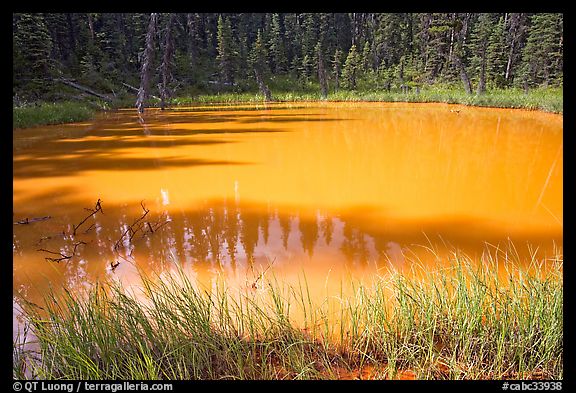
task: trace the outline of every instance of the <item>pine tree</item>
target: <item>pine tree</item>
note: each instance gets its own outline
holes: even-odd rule
[[[356,45],[352,45],[349,51],[345,62],[342,71],[342,86],[343,88],[352,90],[356,89],[356,80],[359,68],[359,61],[358,54],[356,49]]]
[[[259,89],[264,96],[266,101],[273,101],[272,95],[268,87],[264,82],[263,78],[267,74],[268,68],[266,59],[267,57],[267,53],[261,30],[258,30],[257,37],[250,52],[248,63],[252,69]]]
[[[335,51],[333,61],[332,59],[332,64],[335,83],[335,91],[339,90],[340,84],[340,78],[342,59],[343,54],[339,47]]]
[[[327,98],[328,91],[328,87],[325,68],[324,56],[322,48],[320,42],[316,45],[315,49],[317,60],[318,77],[321,90],[321,95],[323,99]]]
[[[492,14],[486,13],[479,14],[478,20],[471,33],[471,36],[469,44],[470,50],[473,53],[471,63],[474,73],[478,75],[478,81],[477,94],[483,94],[486,89],[486,76],[488,57],[488,48],[490,36],[495,24],[493,22]]]
[[[164,34],[163,57],[161,67],[162,80],[160,86],[160,97],[161,99],[160,106],[163,111],[166,105],[166,101],[169,99],[170,93],[168,86],[172,79],[171,67],[174,55],[174,45],[172,35],[173,26],[175,17],[175,13],[170,13]]]
[[[46,79],[50,79],[52,71],[50,54],[52,49],[52,39],[46,25],[44,17],[42,14],[25,13],[16,15],[15,29],[13,35],[13,64],[14,86],[22,91],[30,90],[25,94],[33,96],[38,96],[44,93],[48,88],[49,83]]]
[[[269,72],[268,64],[267,62],[268,52],[264,43],[263,35],[261,30],[258,30],[256,39],[254,42],[249,54],[248,61],[248,65],[252,68],[257,68],[262,75],[267,75]]]
[[[363,48],[360,60],[361,67],[361,71],[365,74],[367,74],[371,69],[372,59],[371,61],[372,55],[372,50],[371,52],[370,42],[366,41]]]
[[[301,65],[299,69],[299,73],[300,77],[307,81],[312,75],[314,67],[314,60],[315,56],[307,54],[305,54],[302,59],[302,61]]]
[[[523,76],[529,85],[547,85],[553,82],[557,82],[562,80],[562,66],[563,18],[561,14],[542,13],[544,14],[535,14],[530,17],[530,27],[527,38],[526,44],[522,53],[522,60],[523,64],[522,69]]]
[[[217,51],[218,53],[217,58],[221,81],[226,84],[230,84],[233,83],[234,61],[234,54],[235,56],[233,45],[232,30],[229,18],[223,18],[221,14],[218,19],[217,30]]]
[[[279,13],[272,16],[270,31],[269,52],[271,56],[273,71],[276,73],[282,73],[286,71],[287,67],[287,62],[286,53],[282,31],[281,30]]]
[[[302,59],[307,55],[310,60],[315,57],[314,52],[315,46],[318,41],[317,25],[317,21],[315,19],[316,14],[308,13],[303,15],[302,35],[301,39],[302,45]]]
[[[492,27],[488,42],[487,53],[487,70],[488,78],[495,87],[503,87],[505,83],[505,69],[506,65],[505,46],[505,28],[504,18],[500,17],[497,22]]]

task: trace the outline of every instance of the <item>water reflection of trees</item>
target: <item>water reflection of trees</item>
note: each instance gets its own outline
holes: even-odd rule
[[[181,259],[197,265],[207,262],[212,267],[237,269],[248,267],[258,261],[283,260],[288,256],[313,260],[318,253],[328,253],[338,261],[348,264],[352,267],[363,266],[377,258],[385,258],[391,239],[375,233],[368,233],[362,226],[362,222],[351,217],[332,216],[325,212],[303,212],[295,210],[275,210],[265,206],[243,206],[238,203],[223,202],[207,204],[204,208],[182,213],[181,217],[174,216],[170,224],[164,228],[161,236],[145,247],[150,247],[150,255],[148,263],[154,264],[157,259],[167,259],[161,255],[166,252],[166,238],[173,238],[178,252]]]
[[[127,236],[117,250],[112,245],[133,221],[137,212],[126,207],[115,214],[113,207],[106,210],[106,215],[95,216],[93,222],[95,228],[87,233],[78,234],[75,241],[82,240],[88,243],[78,250],[78,255],[63,266],[64,262],[57,266],[67,283],[94,282],[104,269],[110,271],[110,261],[120,261],[119,273],[128,262],[133,262],[145,270],[161,271],[175,261],[189,265],[198,272],[212,269],[227,269],[240,274],[257,263],[263,266],[273,260],[277,263],[285,263],[289,260],[304,260],[311,264],[328,256],[332,263],[340,263],[356,268],[386,257],[392,239],[382,234],[367,232],[363,226],[363,221],[351,216],[330,215],[327,211],[308,211],[293,209],[273,209],[266,205],[242,205],[234,201],[208,202],[195,210],[175,212],[159,211],[151,207],[150,220],[167,220],[166,224],[154,233],[142,233],[129,240]],[[50,248],[67,250],[64,239],[53,239]],[[25,246],[15,232],[14,241],[20,253]],[[14,274],[15,281],[27,281]],[[39,260],[44,258],[42,254],[38,253]]]

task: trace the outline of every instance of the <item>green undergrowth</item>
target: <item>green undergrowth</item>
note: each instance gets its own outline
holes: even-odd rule
[[[68,101],[69,102],[47,103],[43,103],[36,105],[17,107],[13,107],[13,128],[24,128],[42,125],[46,125],[77,122],[92,119],[96,112],[96,109],[85,104]]]

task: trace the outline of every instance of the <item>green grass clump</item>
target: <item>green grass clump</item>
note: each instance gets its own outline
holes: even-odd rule
[[[13,128],[23,128],[44,125],[57,124],[84,121],[93,118],[96,112],[95,109],[83,103],[71,102],[59,102],[57,103],[42,103],[38,105],[19,107],[13,107]]]
[[[354,372],[370,366],[373,378],[397,378],[409,369],[417,379],[500,379],[563,378],[563,327],[562,256],[521,267],[509,258],[486,253],[479,262],[455,253],[434,269],[415,263],[409,272],[400,272],[392,269],[369,282],[351,282],[351,295],[328,296],[324,299],[311,299],[305,274],[296,285],[290,285],[275,278],[262,280],[260,290],[250,286],[234,288],[221,281],[213,288],[201,288],[180,268],[155,277],[143,274],[139,291],[132,291],[117,283],[98,284],[84,294],[65,290],[62,295],[48,294],[41,307],[20,299],[29,329],[37,341],[37,350],[27,349],[14,343],[14,378],[70,379],[338,379],[343,371]],[[296,324],[294,312],[305,317]]]

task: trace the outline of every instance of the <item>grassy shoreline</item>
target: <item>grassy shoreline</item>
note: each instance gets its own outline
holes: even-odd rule
[[[537,110],[554,113],[563,114],[563,89],[535,89],[526,94],[521,89],[504,89],[488,91],[481,95],[474,94],[470,95],[461,90],[446,88],[435,88],[433,89],[423,89],[418,94],[414,91],[407,93],[380,91],[366,91],[362,92],[350,91],[341,91],[329,94],[326,99],[322,99],[319,92],[283,92],[273,93],[274,99],[279,102],[296,102],[317,101],[340,102],[402,102],[425,103],[440,103],[459,104],[472,106],[516,109]],[[264,101],[264,97],[259,93],[225,93],[217,94],[186,96],[178,97],[171,100],[171,105],[184,106],[197,104],[220,103],[260,103]]]
[[[61,124],[78,122],[92,119],[98,111],[95,108],[87,104],[70,101],[51,103],[45,102],[30,106],[17,107],[13,107],[13,129],[34,127],[35,126]]]
[[[340,102],[385,102],[446,103],[485,107],[537,110],[554,113],[563,114],[563,88],[534,89],[526,93],[519,89],[510,89],[490,90],[480,96],[475,94],[469,95],[460,89],[448,88],[426,88],[417,93],[413,91],[408,93],[381,91],[342,91],[330,93],[326,100],[322,99],[318,90],[310,89],[298,92],[282,91],[272,93],[277,102],[298,102],[317,101]],[[92,119],[99,110],[105,110],[111,107],[98,103],[66,101],[54,103],[41,103],[31,106],[17,107],[13,106],[13,129],[45,125],[69,123],[88,120]],[[184,95],[171,99],[170,106],[184,106],[200,104],[223,103],[233,104],[238,103],[264,103],[264,98],[260,93],[252,92],[250,93],[231,93]],[[130,107],[134,100],[125,97],[110,106],[114,108]],[[152,102],[148,105],[157,105]]]
[[[355,283],[353,295],[328,297],[318,302],[310,298],[305,275],[296,287],[273,278],[263,280],[261,288],[232,288],[222,282],[212,288],[199,288],[180,267],[156,277],[142,274],[141,290],[138,295],[117,283],[101,283],[82,294],[65,291],[63,295],[48,294],[42,309],[21,299],[31,330],[38,339],[39,353],[14,345],[13,378],[66,379],[273,379],[554,379],[563,379],[563,298],[562,255],[522,267],[505,255],[484,255],[479,262],[455,252],[442,268],[434,269],[416,265],[409,274],[392,270],[368,283]],[[304,315],[304,324],[295,323],[291,314],[296,310]],[[330,315],[337,315],[339,323],[329,323]]]

